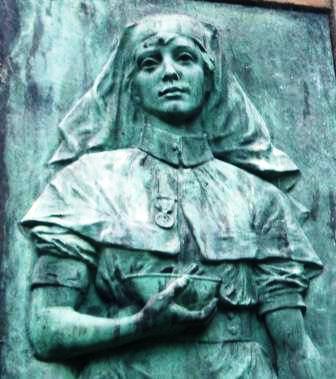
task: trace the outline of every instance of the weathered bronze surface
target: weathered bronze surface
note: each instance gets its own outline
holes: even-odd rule
[[[93,87],[68,114],[61,124],[64,138],[52,161],[77,159],[56,175],[21,222],[28,230],[40,255],[32,275],[32,301],[29,327],[32,345],[38,358],[59,360],[95,352],[103,354],[85,365],[80,374],[81,378],[120,377],[174,378],[177,374],[182,378],[236,378],[240,377],[275,378],[273,355],[279,378],[317,376],[320,371],[320,356],[304,330],[302,312],[306,308],[302,296],[309,284],[309,280],[320,272],[322,266],[295,217],[295,204],[274,186],[257,178],[258,174],[272,179],[296,174],[297,168],[284,154],[273,147],[263,121],[234,76],[229,73],[225,64],[219,34],[215,28],[182,15],[151,16],[127,27],[103,72]],[[97,148],[103,150],[113,144],[114,150],[90,152]]]
[[[141,17],[122,31],[106,64],[86,94],[77,102],[60,123],[61,140],[50,161],[57,170],[20,223],[30,237],[38,256],[31,275],[28,332],[33,352],[49,377],[76,378],[172,378],[177,376],[183,378],[292,378],[321,377],[323,357],[306,332],[303,316],[307,309],[305,298],[311,280],[322,272],[322,264],[303,230],[304,222],[316,216],[287,193],[297,184],[299,169],[283,151],[274,147],[265,121],[229,60],[225,41],[226,31],[181,14],[159,15]]]

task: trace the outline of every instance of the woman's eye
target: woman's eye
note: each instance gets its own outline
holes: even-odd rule
[[[180,53],[177,58],[178,60],[179,61],[183,63],[188,63],[194,61],[194,58],[192,54],[185,52],[181,53]]]
[[[140,63],[140,68],[146,70],[146,71],[150,71],[155,69],[159,62],[156,59],[152,58],[144,58]]]

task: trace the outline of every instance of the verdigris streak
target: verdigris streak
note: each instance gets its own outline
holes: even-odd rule
[[[39,359],[64,360],[78,356],[84,361],[79,378],[260,378],[320,378],[320,356],[305,331],[302,313],[305,308],[304,295],[311,279],[320,273],[322,265],[301,228],[305,216],[303,208],[285,193],[295,184],[299,170],[287,155],[273,146],[264,121],[234,75],[228,71],[221,41],[222,33],[211,25],[202,23],[183,15],[158,15],[145,18],[125,28],[108,61],[92,87],[69,112],[60,125],[63,139],[51,161],[68,163],[51,181],[23,219],[22,224],[33,240],[39,256],[33,272],[30,335],[33,348]]]

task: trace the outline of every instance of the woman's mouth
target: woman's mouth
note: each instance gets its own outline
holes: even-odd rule
[[[167,87],[159,91],[159,97],[168,96],[174,96],[182,94],[187,92],[187,88],[183,87],[173,86],[169,87]]]

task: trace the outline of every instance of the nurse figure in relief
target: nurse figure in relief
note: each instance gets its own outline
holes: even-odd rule
[[[296,166],[286,155],[272,145],[265,123],[235,76],[227,68],[221,40],[224,35],[211,25],[200,22],[183,15],[154,15],[126,27],[109,60],[92,87],[69,112],[60,125],[63,139],[53,158],[53,162],[66,162],[66,166],[56,174],[24,218],[22,224],[34,242],[38,255],[32,278],[32,299],[30,321],[30,337],[37,358],[51,360],[66,360],[75,356],[83,360],[76,376],[82,378],[142,378],[165,379],[179,378],[258,379],[283,378],[318,378],[320,370],[320,356],[304,329],[304,295],[312,278],[320,273],[322,266],[297,220],[299,207],[285,194],[298,173]],[[270,182],[282,184],[281,190]]]

